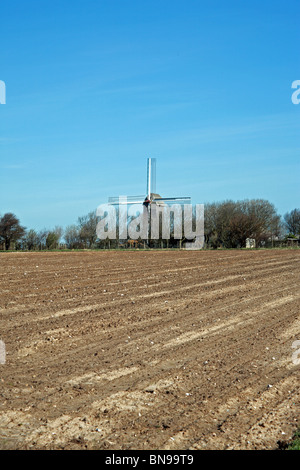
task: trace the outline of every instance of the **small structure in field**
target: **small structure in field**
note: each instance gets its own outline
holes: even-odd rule
[[[255,239],[249,238],[247,238],[246,241],[246,248],[255,248],[256,244]]]

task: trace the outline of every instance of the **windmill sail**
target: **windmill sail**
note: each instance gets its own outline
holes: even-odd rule
[[[145,199],[145,198],[144,194],[143,196],[128,196],[121,198],[123,197],[110,197],[108,198],[108,202],[110,205],[135,204],[143,204]]]
[[[170,204],[174,203],[179,204],[190,204],[191,202],[191,198],[189,197],[171,197],[167,198],[161,197],[154,197],[152,200],[152,202],[157,204],[161,203]]]
[[[148,158],[147,161],[147,196],[148,200],[151,200],[151,195],[156,192],[156,158]]]

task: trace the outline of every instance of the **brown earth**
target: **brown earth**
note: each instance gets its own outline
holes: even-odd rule
[[[6,362],[0,365],[0,449],[200,449],[273,449],[290,439],[299,425],[299,366],[292,358],[294,341],[300,340],[299,301],[299,272],[300,250],[220,251],[173,251],[29,253],[0,253],[0,338],[6,345]]]

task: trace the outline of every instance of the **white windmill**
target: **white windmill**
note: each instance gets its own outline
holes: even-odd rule
[[[175,203],[180,204],[184,203],[187,204],[191,203],[191,197],[162,197],[156,193],[156,158],[147,158],[147,183],[146,196],[126,196],[126,201],[121,202],[119,197],[109,197],[108,202],[115,205],[118,204],[142,204],[146,206],[153,204],[158,205]]]
[[[191,197],[162,197],[156,193],[156,158],[147,158],[147,174],[146,195],[140,196],[112,197],[108,197],[108,205],[122,205],[124,204],[129,206],[133,204],[138,204],[144,207],[144,211],[147,211],[149,232],[147,239],[150,240],[151,238],[151,211],[154,205],[158,207],[175,204],[191,204]]]

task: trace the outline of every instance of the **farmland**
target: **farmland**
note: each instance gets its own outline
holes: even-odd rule
[[[6,362],[0,365],[0,449],[275,449],[280,442],[289,440],[299,425],[299,366],[292,361],[292,343],[300,338],[299,307],[300,250],[128,251],[79,252],[0,253],[0,338],[6,345]]]

